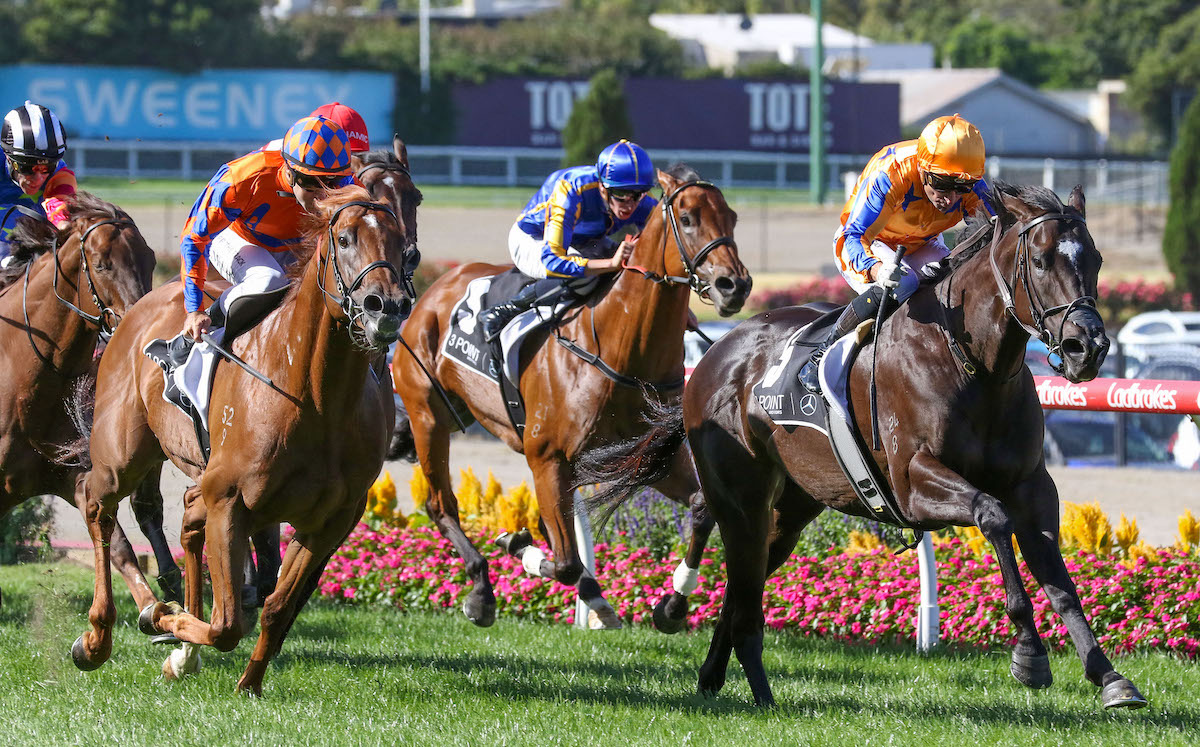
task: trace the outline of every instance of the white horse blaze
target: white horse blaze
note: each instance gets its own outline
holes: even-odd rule
[[[1057,246],[1057,251],[1069,260],[1073,266],[1077,267],[1080,256],[1084,250],[1082,246],[1078,241],[1068,238],[1060,241]]]
[[[685,561],[681,561],[673,575],[673,587],[676,592],[684,596],[690,595],[698,586],[698,569],[693,569],[687,566]]]

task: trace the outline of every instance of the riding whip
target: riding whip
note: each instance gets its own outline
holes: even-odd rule
[[[873,450],[877,451],[881,449],[881,443],[879,434],[877,405],[876,378],[877,357],[882,333],[882,325],[886,315],[886,306],[893,290],[884,286],[884,292],[880,298],[875,327],[875,342],[872,353],[872,366],[870,386],[870,405],[872,424]],[[894,261],[895,265],[890,279],[895,278],[902,268],[901,262],[908,249],[901,245],[896,253]]]

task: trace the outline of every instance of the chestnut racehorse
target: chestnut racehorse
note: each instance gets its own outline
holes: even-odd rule
[[[393,139],[393,150],[376,150],[351,157],[351,164],[357,179],[367,190],[373,199],[385,201],[400,218],[406,232],[406,266],[411,272],[418,261],[416,211],[423,198],[412,179],[404,142],[396,135]],[[177,586],[181,573],[173,558],[171,548],[163,531],[163,499],[159,490],[160,476],[156,468],[147,477],[143,484],[131,497],[133,512],[154,550],[159,571],[158,582],[170,599],[178,594],[168,590]],[[281,561],[278,528],[269,526],[252,536],[256,559],[253,588],[249,589],[259,605],[273,591]]]
[[[154,254],[128,215],[118,208],[82,191],[68,205],[69,223],[59,231],[45,219],[23,218],[12,235],[16,255],[30,259],[5,273],[7,286],[0,294],[0,347],[6,354],[0,357],[0,517],[29,497],[53,493],[84,507],[80,482],[85,470],[82,464],[61,464],[54,445],[71,440],[77,432],[65,406],[76,385],[89,386],[99,333],[109,333],[127,309],[151,287]],[[117,527],[111,557],[136,599],[145,602],[149,591],[127,539]]]
[[[876,466],[889,480],[904,520],[917,529],[934,530],[950,525],[978,527],[994,548],[1006,591],[1006,612],[1018,635],[1010,667],[1015,679],[1032,688],[1048,687],[1052,680],[1046,649],[1034,625],[1033,606],[1020,577],[1012,539],[1015,535],[1025,562],[1068,628],[1088,680],[1101,688],[1104,707],[1143,706],[1146,702],[1132,683],[1113,668],[1089,626],[1058,546],[1059,499],[1043,459],[1043,414],[1023,352],[1032,333],[1062,359],[1062,373],[1074,383],[1094,379],[1110,345],[1094,302],[1101,259],[1085,223],[1083,190],[1076,186],[1066,206],[1049,189],[996,184],[991,201],[998,214],[998,228],[978,217],[966,229],[979,237],[954,252],[949,270],[939,282],[923,286],[885,324],[878,338],[878,409],[884,450],[872,452]],[[826,436],[810,428],[785,429],[774,425],[751,391],[775,362],[787,337],[819,315],[805,307],[766,312],[740,325],[711,348],[692,374],[681,408],[663,418],[658,436],[668,444],[686,430],[709,507],[718,522],[726,551],[728,576],[723,605],[709,652],[699,674],[699,692],[714,695],[724,684],[731,650],[737,653],[758,705],[774,703],[762,661],[764,580],[790,556],[801,530],[827,507],[855,515],[867,515],[838,466]],[[868,400],[871,352],[869,345],[858,357],[850,378],[853,409],[861,433],[870,428]],[[669,449],[657,456],[643,453],[642,473],[626,480],[625,490],[667,469]],[[615,475],[623,468],[619,462],[608,464]]]
[[[431,487],[426,509],[441,533],[450,540],[463,560],[473,585],[464,603],[465,614],[479,626],[491,625],[495,617],[495,601],[486,561],[462,531],[448,467],[449,438],[456,421],[422,369],[422,365],[445,388],[461,417],[475,419],[514,450],[525,454],[533,475],[538,503],[555,562],[522,559],[526,570],[577,588],[605,627],[620,627],[620,622],[580,560],[572,524],[571,462],[588,444],[633,436],[641,430],[639,419],[650,388],[665,396],[678,397],[683,376],[683,336],[688,314],[689,286],[713,303],[723,316],[740,310],[752,285],[731,235],[737,218],[720,191],[686,167],[676,167],[671,173],[657,172],[665,200],[647,223],[629,261],[629,272],[620,272],[559,327],[557,333],[595,356],[625,380],[621,384],[561,344],[553,344],[545,330],[528,344],[540,346],[522,362],[519,385],[529,419],[522,436],[512,426],[497,385],[463,370],[440,354],[452,311],[472,280],[507,270],[509,266],[470,264],[446,273],[422,296],[403,331],[402,340],[413,353],[398,348],[393,358],[393,380],[406,408],[420,466]],[[675,469],[655,486],[662,494],[693,504],[693,544],[702,553],[710,525],[698,527],[706,518],[690,458],[682,449],[675,456]]]
[[[155,465],[168,458],[199,485],[199,492],[185,507],[186,611],[160,603],[144,608],[140,624],[145,632],[170,633],[186,643],[164,662],[164,674],[175,678],[198,668],[196,643],[231,651],[243,634],[239,596],[248,535],[264,527],[286,522],[294,528],[275,591],[264,602],[259,639],[237,689],[259,694],[267,665],[311,593],[326,562],[362,515],[368,488],[380,471],[392,426],[393,407],[389,383],[371,366],[396,336],[412,305],[411,285],[404,271],[405,234],[401,221],[385,203],[371,200],[362,187],[347,187],[329,193],[319,203],[319,220],[297,252],[299,279],[281,305],[231,344],[235,354],[274,382],[269,386],[228,362],[216,369],[211,399],[212,451],[206,466],[187,416],[162,400],[163,372],[142,353],[149,340],[177,335],[185,320],[181,284],[171,283],[158,288],[133,307],[107,349],[100,366],[90,447],[93,467],[86,484],[87,514],[97,557],[95,597],[88,616],[92,626],[71,648],[76,665],[85,670],[99,667],[111,654],[113,616],[111,580],[105,570],[114,513],[120,499]],[[205,541],[214,599],[210,623],[203,620],[200,557]]]

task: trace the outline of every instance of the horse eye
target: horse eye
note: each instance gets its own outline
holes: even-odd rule
[[[338,243],[340,247],[345,248],[349,246],[349,240],[345,235],[341,235],[338,239]]]
[[[691,226],[691,220],[689,214],[683,213],[680,217],[680,223],[685,227]]]
[[[1040,271],[1045,269],[1045,264],[1041,257],[1037,256],[1032,257],[1032,262],[1035,268]]]

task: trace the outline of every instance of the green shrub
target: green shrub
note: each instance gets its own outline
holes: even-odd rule
[[[26,501],[18,505],[6,516],[0,518],[0,564],[13,564],[19,561],[37,557],[47,552],[50,546],[49,533],[52,525],[53,513],[47,499],[43,497]]]

